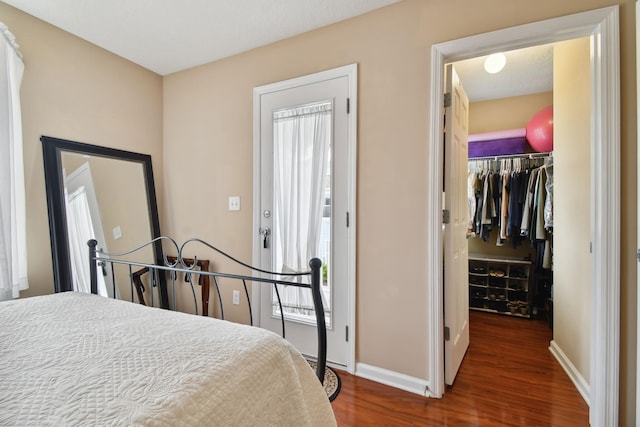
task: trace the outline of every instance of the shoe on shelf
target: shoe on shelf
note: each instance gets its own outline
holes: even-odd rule
[[[512,268],[510,272],[510,277],[517,278],[527,278],[527,277],[523,269],[517,268]]]
[[[486,280],[487,279],[479,278],[471,276],[469,280],[471,284],[476,285],[485,285],[484,280]]]
[[[508,308],[511,314],[515,314],[517,313],[519,309],[519,305],[516,303],[509,303],[508,306]]]
[[[528,313],[529,308],[528,303],[524,302],[520,302],[519,305],[520,314],[525,315],[529,314]]]
[[[470,269],[471,274],[472,273],[479,274],[486,274],[487,272],[486,268],[483,266],[472,266]]]

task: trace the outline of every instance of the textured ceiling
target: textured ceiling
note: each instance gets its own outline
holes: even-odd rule
[[[389,5],[401,0],[116,0],[1,0],[6,3],[129,60],[161,75],[166,75],[256,48]],[[472,102],[552,90],[552,46],[539,47],[506,52],[507,64],[502,72],[491,76],[483,70],[483,57],[455,63],[456,69]]]
[[[362,14],[400,0],[2,0],[6,3],[157,73],[164,75],[220,59]]]
[[[484,62],[486,56],[471,59],[454,63],[455,68],[471,102],[474,102],[552,91],[553,87],[553,44],[539,46],[505,52],[506,64],[503,70],[496,74],[489,74],[484,69]]]

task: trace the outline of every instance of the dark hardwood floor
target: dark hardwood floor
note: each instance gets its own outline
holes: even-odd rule
[[[442,399],[431,399],[383,385],[341,372],[342,390],[332,404],[339,426],[547,426],[588,426],[588,407],[563,370],[547,349],[553,333],[543,320],[531,320],[474,311],[470,311],[470,346],[453,386],[447,388],[445,395]]]

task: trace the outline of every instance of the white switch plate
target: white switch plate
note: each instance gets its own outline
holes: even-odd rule
[[[113,236],[115,240],[117,240],[121,238],[122,236],[121,226],[117,226],[113,228]]]
[[[238,290],[234,290],[233,293],[233,304],[235,305],[239,305],[240,301],[240,293]]]
[[[228,210],[231,211],[240,211],[240,196],[230,196],[228,200]]]

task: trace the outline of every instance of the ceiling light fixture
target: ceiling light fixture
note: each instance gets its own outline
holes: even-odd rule
[[[492,54],[487,57],[484,63],[484,68],[488,73],[493,74],[500,72],[504,67],[506,63],[506,56],[502,53],[495,53],[497,54]]]

